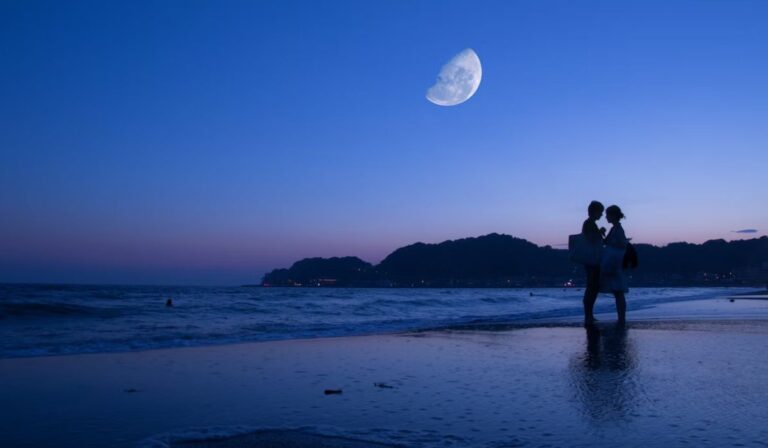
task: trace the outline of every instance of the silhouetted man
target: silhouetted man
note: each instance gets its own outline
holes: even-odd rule
[[[599,260],[596,260],[596,264],[585,264],[585,269],[587,278],[583,301],[586,326],[594,323],[595,319],[593,314],[593,310],[599,291],[600,270],[599,265]],[[604,208],[603,204],[597,201],[592,201],[588,207],[588,213],[589,217],[584,221],[582,228],[582,233],[589,243],[596,245],[602,245],[605,228],[599,229],[596,222],[602,217]]]

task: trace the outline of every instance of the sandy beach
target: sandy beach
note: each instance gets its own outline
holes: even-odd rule
[[[0,360],[3,410],[0,425],[4,446],[114,447],[223,446],[284,447],[468,446],[489,447],[539,446],[765,446],[768,441],[766,413],[768,409],[768,325],[764,301],[745,301],[743,305],[724,300],[707,304],[713,314],[720,306],[720,319],[702,317],[702,305],[691,302],[670,305],[700,311],[663,320],[664,306],[648,317],[640,315],[624,329],[614,326],[612,315],[601,316],[597,329],[586,330],[574,322],[522,327],[435,331],[418,333],[282,341],[116,353],[8,359]],[[733,312],[722,319],[725,308]]]

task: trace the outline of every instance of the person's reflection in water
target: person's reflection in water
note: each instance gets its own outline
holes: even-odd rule
[[[626,420],[634,405],[637,397],[637,385],[635,375],[636,362],[632,345],[628,338],[628,331],[625,325],[605,326],[587,325],[586,330],[586,352],[575,356],[571,361],[570,368],[576,398],[583,408],[584,414],[595,423]]]

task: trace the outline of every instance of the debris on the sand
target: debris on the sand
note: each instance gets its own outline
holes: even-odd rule
[[[324,394],[327,395],[338,394],[342,394],[342,389],[325,389]]]

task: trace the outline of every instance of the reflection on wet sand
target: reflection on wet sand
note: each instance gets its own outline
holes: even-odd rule
[[[602,326],[591,325],[586,328],[586,348],[584,352],[574,356],[570,363],[571,380],[577,401],[582,405],[582,411],[589,420],[595,423],[626,420],[633,408],[637,405],[636,401],[638,396],[637,365],[635,350],[628,336],[628,330],[625,325]]]

